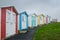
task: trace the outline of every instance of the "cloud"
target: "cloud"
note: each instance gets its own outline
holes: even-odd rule
[[[60,0],[1,0],[0,3],[0,7],[4,6],[8,6],[12,5],[16,7],[17,10],[20,14],[21,11],[25,11],[25,10],[29,13],[27,14],[31,14],[35,12],[36,14],[40,14],[42,12],[47,15],[52,16],[52,18],[56,18],[60,20],[59,16],[60,18]]]

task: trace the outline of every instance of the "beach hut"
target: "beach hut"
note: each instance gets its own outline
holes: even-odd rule
[[[29,27],[32,28],[30,27],[34,28],[32,27],[37,27],[37,15],[35,13],[29,16]]]
[[[17,24],[18,20],[17,22],[18,16],[18,14],[14,6],[11,6],[7,7],[1,7],[0,10],[0,32],[1,40],[5,40],[4,39],[9,37],[18,33],[18,26]]]
[[[44,24],[46,24],[46,16],[44,16]]]
[[[48,24],[48,14],[46,17],[46,24]]]
[[[48,23],[51,23],[51,16],[48,16]]]
[[[19,19],[18,23],[19,21],[19,24],[18,29],[21,34],[22,30],[23,32],[28,30],[28,15],[26,11],[22,12],[21,12],[18,17]]]
[[[50,23],[51,19],[51,17],[47,15],[46,18],[46,24]]]
[[[45,22],[45,16],[43,14],[39,14],[41,15],[38,15],[38,25],[46,23]]]
[[[40,18],[39,21],[40,19],[40,24],[44,24],[44,15],[42,14],[40,14]]]
[[[38,25],[40,25],[40,15],[38,15],[38,20],[37,18],[38,22]]]

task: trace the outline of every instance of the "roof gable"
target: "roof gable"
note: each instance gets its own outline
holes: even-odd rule
[[[28,15],[26,11],[22,12],[18,15],[20,15],[24,14],[28,16]]]
[[[18,13],[14,6],[9,6],[7,7],[0,7],[3,9],[7,9],[14,12],[14,13],[18,14]],[[11,9],[12,7],[12,11]]]
[[[44,17],[44,14],[41,14],[39,15]]]
[[[36,16],[38,15],[34,14],[36,13],[32,14],[29,16],[34,16],[32,15]]]
[[[39,17],[41,16],[45,17],[45,15],[44,14],[40,14],[40,15],[37,16]]]

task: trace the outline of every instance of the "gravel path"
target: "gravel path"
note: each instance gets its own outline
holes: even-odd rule
[[[5,40],[33,40],[34,32],[39,28],[35,27],[37,28],[29,29],[27,33],[23,34],[19,34],[11,37]]]

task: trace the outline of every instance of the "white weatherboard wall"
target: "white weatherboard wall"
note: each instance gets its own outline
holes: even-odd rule
[[[11,14],[11,25],[12,29],[11,27],[12,31],[12,35],[16,34],[16,15],[13,11]]]
[[[22,21],[22,29],[26,29],[26,25],[27,27],[26,22],[26,15],[24,13],[22,16],[23,20]]]
[[[8,37],[12,35],[16,34],[16,14],[8,10],[6,10],[6,37]]]
[[[1,40],[1,7],[0,9],[0,40]]]

